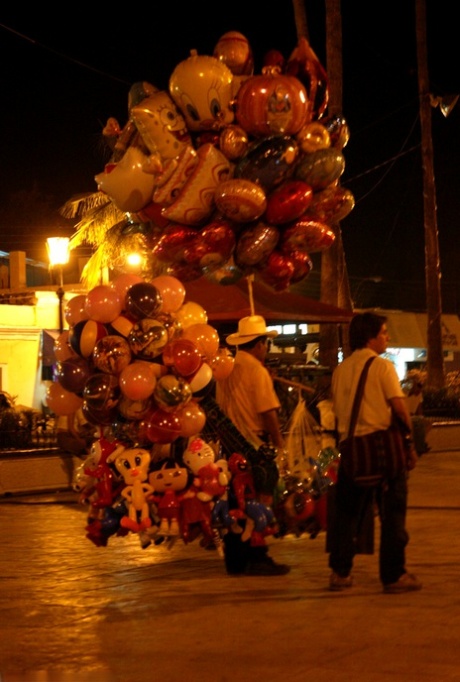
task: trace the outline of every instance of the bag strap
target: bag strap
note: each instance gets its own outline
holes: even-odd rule
[[[366,362],[361,373],[356,391],[352,408],[348,437],[350,437],[353,435],[356,425],[360,406],[364,391],[364,388],[370,366],[376,356],[371,356]]]

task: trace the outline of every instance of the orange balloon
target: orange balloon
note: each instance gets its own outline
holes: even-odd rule
[[[181,424],[181,436],[187,438],[194,436],[200,433],[204,426],[206,421],[206,415],[203,409],[193,400],[176,412]]]
[[[215,380],[222,380],[226,378],[230,375],[233,370],[234,366],[234,358],[232,354],[226,349],[220,349],[211,361],[210,364],[212,370],[213,376]]]
[[[193,342],[203,357],[210,359],[214,357],[218,350],[219,346],[219,336],[217,331],[210,325],[206,323],[196,323],[185,328],[182,334],[182,338]]]
[[[161,295],[162,301],[160,312],[165,313],[172,313],[178,311],[183,304],[186,292],[184,287],[180,280],[170,275],[162,275],[153,279],[151,283],[157,288]]]
[[[64,416],[72,414],[78,410],[83,405],[83,399],[74,393],[66,390],[58,382],[54,382],[48,386],[46,394],[46,403],[50,410],[57,416]]]
[[[85,309],[86,299],[86,295],[76,295],[66,303],[64,311],[64,316],[67,323],[71,328],[78,322],[89,319],[89,315]]]

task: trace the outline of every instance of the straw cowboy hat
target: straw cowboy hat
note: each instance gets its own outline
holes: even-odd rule
[[[272,330],[268,331],[266,327],[266,321],[262,316],[256,315],[252,315],[240,319],[237,332],[229,335],[226,338],[227,343],[231,345],[241,345],[247,343],[260,336],[265,336],[271,338],[278,336],[278,331]]]

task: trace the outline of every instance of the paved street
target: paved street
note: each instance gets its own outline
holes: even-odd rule
[[[293,567],[289,575],[281,577],[228,577],[218,552],[204,550],[195,542],[187,546],[180,541],[170,549],[160,546],[141,549],[137,535],[110,539],[108,547],[97,547],[85,537],[86,508],[79,505],[74,492],[0,498],[1,569],[0,618],[0,681],[7,682],[174,682],[185,679],[193,682],[312,681],[317,682],[460,681],[460,597],[458,593],[460,545],[460,452],[450,451],[424,454],[410,478],[408,567],[424,582],[422,592],[402,595],[383,595],[377,574],[377,555],[356,557],[355,586],[344,594],[328,592],[328,572],[323,532],[315,538],[287,536],[271,543],[271,555]]]

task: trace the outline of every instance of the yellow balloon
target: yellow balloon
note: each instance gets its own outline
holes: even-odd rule
[[[318,122],[313,122],[305,125],[297,135],[296,139],[304,153],[311,153],[319,149],[327,148],[331,146],[331,142],[330,135],[325,126]]]
[[[196,302],[189,301],[183,304],[177,312],[176,314],[176,318],[184,330],[194,324],[203,323],[207,323],[207,314],[204,308]]]

